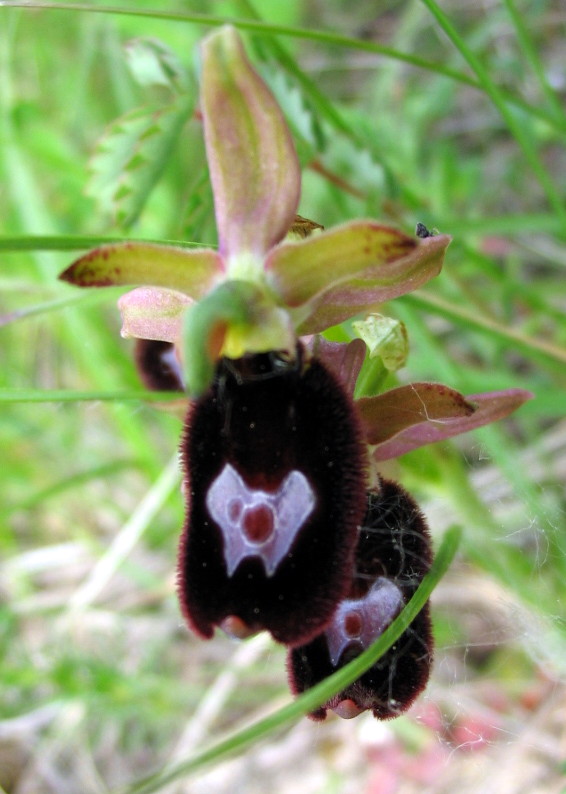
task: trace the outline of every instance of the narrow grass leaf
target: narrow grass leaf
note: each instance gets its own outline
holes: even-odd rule
[[[482,82],[467,74],[438,62],[432,62],[411,53],[405,53],[370,40],[351,37],[335,32],[269,23],[257,20],[228,18],[224,16],[201,14],[193,14],[136,8],[123,8],[112,6],[95,6],[78,3],[33,2],[35,0],[3,0],[1,6],[6,7],[36,9],[46,9],[85,13],[98,13],[111,15],[130,16],[209,26],[233,25],[239,29],[265,35],[275,34],[292,38],[309,40],[328,45],[358,50],[388,57],[447,77],[458,82],[482,91]],[[566,124],[559,124],[554,114],[527,103],[515,95],[498,89],[503,100],[520,108],[530,115],[543,119],[552,127],[564,131]]]
[[[350,663],[316,686],[273,714],[242,730],[204,751],[171,768],[163,770],[123,789],[119,794],[152,794],[167,784],[186,776],[213,762],[218,762],[263,739],[275,731],[315,709],[335,694],[348,686],[372,666],[394,643],[403,633],[424,606],[435,588],[448,569],[456,553],[460,541],[461,531],[452,527],[445,534],[430,570],[404,609],[377,641]]]
[[[0,389],[0,403],[51,403],[96,401],[97,402],[113,402],[146,401],[154,402],[169,401],[180,398],[178,393],[136,390],[123,391],[69,390],[64,389],[56,390],[32,389]]]
[[[566,363],[566,349],[541,339],[530,337],[523,333],[500,323],[463,308],[453,302],[449,302],[439,296],[426,292],[420,291],[409,295],[402,296],[401,300],[409,305],[434,313],[452,320],[468,329],[478,330],[490,336],[504,341],[513,345],[524,354],[545,360],[563,368]]]
[[[448,17],[434,0],[421,0],[431,13],[476,74],[481,85],[497,109],[523,152],[524,156],[541,185],[553,210],[564,226],[566,226],[566,207],[562,196],[539,156],[533,137],[516,116],[510,110],[499,87],[492,80],[489,69],[483,65],[480,58],[476,55],[450,21]]]

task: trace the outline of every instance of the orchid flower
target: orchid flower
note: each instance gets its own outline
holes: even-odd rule
[[[209,36],[202,44],[201,108],[218,234],[218,250],[203,248],[191,249],[134,242],[102,246],[84,255],[63,273],[60,278],[79,286],[137,285],[141,287],[120,298],[124,336],[173,342],[180,348],[187,390],[191,396],[199,396],[211,382],[215,362],[222,357],[239,358],[245,353],[284,350],[294,355],[296,336],[320,331],[385,301],[415,289],[439,273],[450,237],[443,235],[420,240],[372,220],[356,220],[298,241],[284,240],[294,224],[300,195],[300,168],[292,139],[278,104],[247,58],[237,32],[227,26]]]
[[[439,273],[450,238],[445,235],[410,235],[372,220],[355,220],[326,231],[315,228],[296,216],[300,193],[300,169],[291,136],[277,102],[250,63],[236,31],[228,25],[202,42],[201,109],[218,233],[218,249],[165,246],[134,242],[99,247],[77,260],[60,277],[79,286],[136,285],[120,299],[124,336],[137,338],[136,362],[147,387],[181,392],[187,405],[182,442],[186,519],[180,546],[178,591],[183,613],[195,633],[209,639],[217,626],[238,638],[265,629],[290,648],[289,668],[292,691],[303,691],[381,634],[416,588],[430,563],[430,545],[425,523],[412,499],[396,484],[382,481],[375,469],[380,461],[504,417],[531,396],[520,389],[468,397],[440,384],[415,383],[354,401],[354,387],[367,350],[361,338],[342,346],[325,341],[318,333],[351,317],[373,311],[379,304],[417,288]],[[312,715],[320,719],[329,707],[346,717],[370,707],[376,716],[389,717],[406,708],[426,682],[431,660],[430,622],[426,608],[403,636],[399,651],[388,653],[379,666]]]
[[[430,566],[432,559],[430,537],[423,517],[413,499],[396,483],[380,479],[378,491],[368,492],[366,513],[360,529],[349,595],[339,605],[325,631],[308,644],[290,650],[288,656],[288,671],[292,692],[300,693],[327,677],[373,643],[391,623],[414,593]],[[378,718],[385,719],[397,716],[408,708],[427,683],[432,662],[432,632],[429,602],[388,652],[358,680],[309,715],[316,720],[324,719],[328,707],[344,718],[351,718],[368,709]]]

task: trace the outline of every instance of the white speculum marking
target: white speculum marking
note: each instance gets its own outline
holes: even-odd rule
[[[176,355],[174,347],[169,348],[171,349],[164,349],[160,354],[160,358],[163,368],[171,371],[174,375],[178,377],[179,381],[183,382],[182,370]]]
[[[314,509],[316,497],[307,479],[299,470],[292,470],[284,479],[277,491],[271,492],[249,488],[235,468],[227,463],[211,485],[206,496],[206,506],[210,515],[220,528],[224,541],[224,554],[228,575],[232,575],[241,561],[248,557],[258,557],[262,560],[267,576],[271,576],[290,548],[297,535]]]
[[[336,667],[344,650],[348,645],[359,645],[360,651],[365,649],[380,636],[401,610],[404,602],[401,590],[391,581],[384,577],[379,577],[365,596],[360,599],[345,599],[338,607],[329,628],[325,631],[327,644],[332,665]]]

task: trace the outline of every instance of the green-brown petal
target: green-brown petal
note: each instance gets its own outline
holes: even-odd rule
[[[162,287],[179,291],[194,299],[198,299],[208,292],[223,276],[223,265],[221,257],[211,249],[187,249],[149,243],[128,242],[102,246],[92,250],[77,260],[58,277],[61,279],[80,287],[99,287],[115,285],[142,285]]]
[[[370,310],[385,301],[414,290],[439,273],[450,237],[443,235],[423,240],[418,240],[390,227],[366,220],[348,222],[298,243],[284,243],[272,251],[266,262],[266,274],[269,285],[284,304],[290,307],[299,333],[306,334],[320,331],[364,311]]]

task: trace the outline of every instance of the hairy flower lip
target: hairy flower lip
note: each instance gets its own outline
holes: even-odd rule
[[[356,620],[360,622],[360,636],[365,638],[358,653],[374,642],[395,616],[395,599],[382,611],[378,600],[376,604],[377,616],[358,606],[373,592],[372,599],[384,592],[387,605],[388,588],[375,590],[383,582],[405,602],[410,599],[430,567],[432,556],[430,536],[424,519],[412,497],[397,483],[380,479],[378,489],[367,493],[367,511],[360,527],[350,594],[338,607],[329,627],[310,642],[290,650],[287,657],[287,666],[291,691],[298,695],[330,675],[349,661],[347,638],[351,635],[347,627],[349,603],[356,607]],[[356,680],[308,715],[315,720],[325,719],[328,708],[344,719],[349,719],[366,710],[371,710],[377,719],[389,719],[405,711],[426,685],[432,663],[433,642],[429,607],[428,603],[398,640],[377,663]],[[332,662],[332,650],[337,634],[344,647],[338,661]]]
[[[351,400],[336,378],[316,358],[303,363],[302,347],[294,357],[253,354],[239,361],[221,360],[211,389],[189,408],[182,448],[186,480],[187,514],[179,558],[179,596],[187,622],[202,638],[210,638],[218,625],[238,635],[266,628],[277,641],[294,646],[322,630],[348,585],[358,524],[363,514],[366,453]],[[256,505],[273,509],[273,544],[270,529],[265,548],[253,545],[244,531],[246,511]],[[293,538],[278,536],[282,526],[293,529]]]

